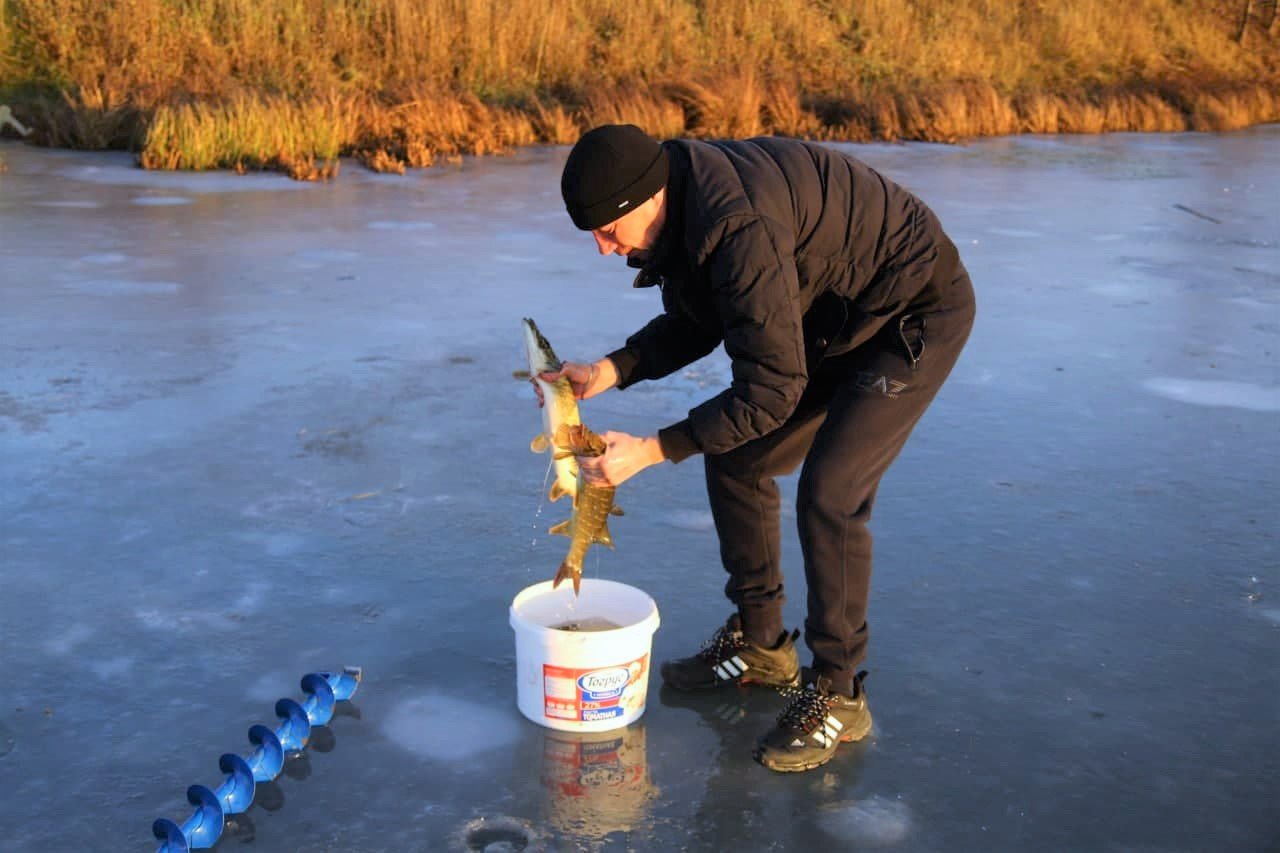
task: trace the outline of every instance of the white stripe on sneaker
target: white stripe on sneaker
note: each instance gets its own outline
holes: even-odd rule
[[[750,667],[740,659],[742,658],[735,655],[732,659],[733,663],[739,667],[742,672],[745,672]]]
[[[722,666],[731,673],[735,677],[741,675],[741,669],[734,665],[733,660],[722,661]]]
[[[732,676],[728,673],[722,665],[717,664],[714,669],[718,676],[723,680],[731,680]]]
[[[833,715],[829,715],[825,722],[829,725],[834,727],[837,732],[843,729],[842,723]]]

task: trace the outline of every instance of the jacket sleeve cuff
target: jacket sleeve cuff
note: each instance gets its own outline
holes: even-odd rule
[[[677,423],[659,430],[658,435],[659,444],[667,461],[678,463],[691,456],[701,452],[701,448],[694,437],[689,420],[685,419]]]
[[[623,389],[639,380],[634,375],[640,360],[639,354],[634,348],[625,347],[609,353],[606,357],[614,364],[618,377],[616,388]]]

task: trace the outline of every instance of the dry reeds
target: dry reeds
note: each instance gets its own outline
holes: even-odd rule
[[[614,120],[637,123],[656,136],[738,137],[768,132],[813,138],[953,140],[995,134],[1235,128],[1280,118],[1280,32],[1254,12],[1247,40],[1237,40],[1242,6],[1232,0],[1131,0],[1017,0],[434,0],[0,0],[0,94],[45,145],[130,148],[151,168],[280,168],[300,178],[330,175],[340,155],[355,155],[375,170],[398,171],[466,153],[492,153],[535,142],[568,143],[589,126]]]

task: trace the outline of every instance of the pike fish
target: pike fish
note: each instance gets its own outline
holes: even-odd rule
[[[614,505],[615,486],[598,486],[587,484],[578,472],[571,518],[550,528],[548,533],[568,536],[571,540],[569,550],[553,581],[553,589],[566,579],[572,579],[575,595],[579,594],[585,553],[592,544],[601,544],[610,548],[614,547],[607,525],[608,515],[623,515],[622,510]],[[603,439],[583,424],[562,424],[555,434],[556,457],[575,456],[599,456],[605,453],[606,445]]]
[[[525,346],[531,378],[541,389],[543,401],[542,413],[543,431],[532,440],[530,448],[533,452],[542,453],[550,449],[560,427],[580,425],[578,405],[568,378],[562,377],[551,384],[539,378],[540,373],[560,370],[562,363],[533,320],[526,317],[523,321]],[[554,501],[565,495],[573,496],[577,493],[578,465],[573,455],[553,454],[554,480],[550,488],[549,499]]]

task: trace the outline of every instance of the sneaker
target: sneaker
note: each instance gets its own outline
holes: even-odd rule
[[[854,681],[854,695],[850,697],[832,691],[829,678],[816,676],[811,670],[805,669],[805,687],[782,691],[790,700],[771,730],[759,739],[754,756],[764,767],[781,772],[803,771],[823,765],[833,757],[839,743],[860,740],[870,732],[872,721],[862,683],[867,673],[859,671]]]
[[[775,647],[767,648],[750,643],[743,634],[739,614],[733,614],[695,656],[667,661],[662,664],[661,673],[664,683],[676,689],[687,690],[710,688],[739,684],[760,684],[775,687],[792,687],[800,683],[800,666],[795,644],[799,631],[784,635]]]

